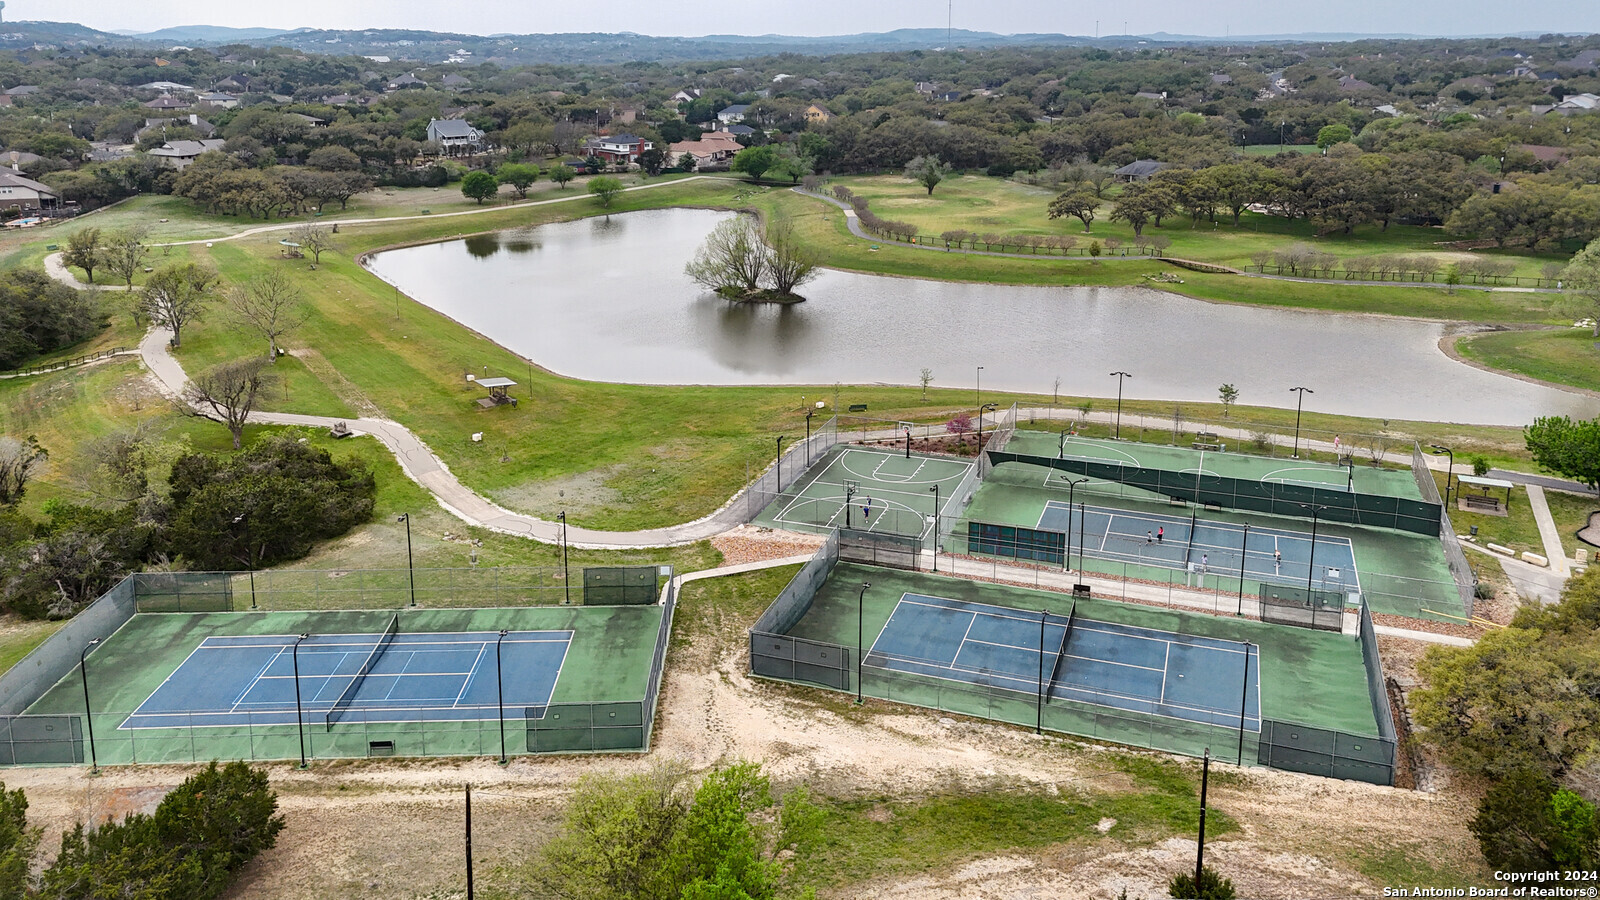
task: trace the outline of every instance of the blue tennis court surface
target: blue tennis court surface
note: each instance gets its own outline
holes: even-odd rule
[[[1067,700],[1239,729],[1243,699],[1243,723],[1247,731],[1260,731],[1259,658],[1255,647],[1237,642],[1076,618],[1068,637],[1066,617],[1046,616],[1043,629],[1042,667],[1046,701]],[[902,596],[862,664],[1038,696],[1041,670],[1041,615],[1002,607],[909,593]]]
[[[1314,559],[1309,532],[1251,526],[1246,539],[1243,525],[1196,519],[1192,530],[1189,516],[1170,516],[1091,506],[1070,512],[1066,503],[1050,500],[1042,512],[1037,527],[1042,530],[1070,532],[1070,544],[1076,553],[1081,528],[1085,556],[1143,563],[1180,569],[1195,565],[1213,574],[1238,576],[1243,544],[1245,577],[1278,583],[1305,585],[1310,571],[1315,588],[1349,593],[1361,590],[1350,539],[1321,533],[1316,536]],[[1159,542],[1154,536],[1158,530],[1165,530]]]
[[[122,729],[210,726],[296,724],[294,635],[209,637],[118,727]],[[348,700],[342,719],[354,722],[451,721],[497,718],[498,703],[495,632],[396,634]],[[315,635],[300,642],[298,654],[299,692],[306,722],[319,724],[350,687],[384,635],[377,634]],[[571,631],[509,631],[500,645],[500,669],[504,677],[504,706],[543,708],[548,705],[573,636]]]

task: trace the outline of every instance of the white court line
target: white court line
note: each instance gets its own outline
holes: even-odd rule
[[[281,658],[284,649],[281,645],[276,652],[246,685],[229,708],[230,713],[237,709],[244,698],[255,685],[262,680],[264,674],[276,660]]]
[[[470,686],[487,651],[489,645],[485,643],[480,646],[479,653],[473,664],[471,669],[464,680],[461,688],[452,704],[453,707],[459,707],[462,699]]]
[[[1170,660],[1171,642],[1167,640],[1165,651],[1162,670],[1162,677],[1159,698],[1159,702],[1165,703],[1165,689],[1169,672]]]

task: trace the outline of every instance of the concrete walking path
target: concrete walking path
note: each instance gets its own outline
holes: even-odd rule
[[[1571,565],[1565,554],[1560,534],[1555,524],[1547,503],[1543,487],[1537,484],[1526,484],[1525,488],[1530,506],[1534,515],[1543,545],[1551,570],[1564,578],[1571,575]]]
[[[1479,544],[1463,541],[1459,543],[1463,549],[1475,552],[1496,560],[1511,581],[1519,596],[1535,599],[1543,604],[1553,604],[1559,601],[1566,578],[1548,568],[1540,567],[1491,551]]]

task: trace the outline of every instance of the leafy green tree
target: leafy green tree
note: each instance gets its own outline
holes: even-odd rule
[[[52,279],[41,270],[17,267],[0,273],[0,369],[17,367],[36,355],[65,348],[91,337],[103,326],[105,319],[89,293],[70,288]]]
[[[1600,485],[1600,419],[1575,421],[1567,416],[1538,418],[1523,430],[1525,443],[1535,463],[1550,471],[1581,482],[1593,489]]]
[[[1593,869],[1600,860],[1600,828],[1595,807],[1573,791],[1560,787],[1545,774],[1521,768],[1508,774],[1488,791],[1468,827],[1477,838],[1486,861],[1496,869],[1517,872]]]
[[[1076,217],[1083,223],[1085,232],[1089,232],[1101,200],[1087,187],[1077,187],[1064,192],[1051,201],[1048,207],[1048,218],[1053,219],[1069,216]]]
[[[1316,138],[1316,145],[1320,148],[1325,150],[1339,143],[1349,142],[1353,140],[1353,134],[1349,126],[1341,123],[1336,123],[1322,127],[1318,132]]]
[[[89,282],[93,283],[93,271],[100,259],[102,231],[95,227],[88,227],[79,230],[68,237],[65,247],[62,252],[62,262],[66,265],[84,269]]]
[[[1230,407],[1237,401],[1239,394],[1238,390],[1232,383],[1225,383],[1219,387],[1219,396],[1224,408],[1223,413],[1225,417],[1228,415]]]
[[[305,161],[307,166],[327,171],[358,171],[361,167],[361,158],[353,151],[340,145],[328,145],[312,151],[308,154]]]
[[[461,184],[461,191],[464,196],[475,201],[481,205],[484,200],[492,198],[498,194],[500,182],[496,180],[495,176],[485,171],[474,171],[466,174],[463,178]]]
[[[1561,306],[1568,314],[1594,320],[1592,335],[1600,338],[1600,239],[1596,239],[1579,251],[1560,273],[1559,280],[1563,293]]]
[[[768,169],[772,168],[777,161],[777,151],[771,144],[755,147],[748,147],[736,153],[730,165],[730,170],[748,175],[754,181],[759,181]]]
[[[535,182],[541,173],[539,166],[533,163],[507,163],[500,166],[496,174],[499,183],[512,185],[518,199],[526,199],[528,188]]]
[[[558,189],[562,189],[576,177],[576,171],[571,167],[564,164],[558,164],[550,169],[549,174],[550,179],[558,185]]]
[[[936,154],[913,157],[906,165],[904,172],[905,177],[922,185],[930,196],[938,185],[952,173],[952,167],[942,162]]]
[[[101,257],[102,266],[123,281],[127,287],[132,288],[134,278],[141,266],[147,249],[144,244],[145,232],[139,227],[106,235],[104,247]]]
[[[777,177],[789,177],[792,184],[798,184],[801,179],[814,173],[814,159],[798,150],[793,143],[780,146],[772,166],[768,170],[768,174]]]
[[[0,783],[0,900],[21,900],[27,896],[31,859],[40,841],[42,829],[28,826],[26,815],[28,804],[22,789],[6,792],[4,783]]]
[[[679,762],[662,762],[641,773],[624,776],[587,776],[580,781],[566,807],[561,830],[541,849],[534,877],[550,896],[588,900],[666,900],[677,897],[676,882],[668,872],[674,841],[688,807],[683,788],[689,773]]]
[[[1123,221],[1133,228],[1136,236],[1142,236],[1144,227],[1170,210],[1171,205],[1170,200],[1160,188],[1151,186],[1147,183],[1129,184],[1116,201],[1108,218],[1112,221]]]
[[[1230,879],[1224,878],[1209,866],[1203,866],[1198,884],[1192,874],[1185,872],[1174,876],[1169,883],[1169,896],[1173,898],[1187,898],[1187,900],[1233,900],[1236,896],[1236,891]]]
[[[653,147],[639,154],[638,160],[641,170],[650,176],[659,175],[666,165],[667,155],[661,148]]]
[[[615,176],[598,176],[591,179],[588,184],[588,190],[600,203],[603,208],[609,209],[623,190],[623,182]]]
[[[0,506],[14,506],[22,500],[28,483],[44,466],[49,454],[33,434],[23,442],[0,434]]]
[[[172,491],[171,548],[198,569],[255,569],[304,556],[317,541],[339,536],[371,517],[376,484],[371,473],[358,458],[337,463],[326,450],[300,443],[289,435],[261,439],[241,453],[225,460],[198,453],[175,462],[170,480]]]

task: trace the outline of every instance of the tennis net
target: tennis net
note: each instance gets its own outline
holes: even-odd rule
[[[396,614],[350,683],[334,704],[326,716],[326,727],[330,731],[353,701],[365,679],[374,667],[377,661],[392,642],[398,631],[398,614]]]
[[[1184,561],[1184,567],[1187,568],[1191,562],[1197,522],[1197,510],[1191,510],[1191,521],[1189,529],[1188,540],[1186,545]]]
[[[1049,685],[1053,685],[1059,681],[1075,624],[1076,606],[1076,601],[1074,600],[1065,629]],[[1048,698],[1049,686],[1046,686],[1046,695]]]

